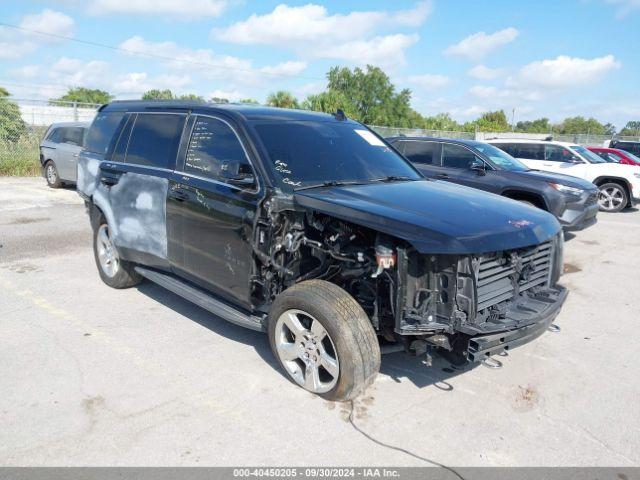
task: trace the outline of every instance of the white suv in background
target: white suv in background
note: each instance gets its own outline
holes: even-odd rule
[[[503,150],[524,163],[532,169],[566,174],[585,179],[594,183],[599,189],[599,197],[598,201],[601,211],[612,212],[618,212],[640,202],[640,173],[636,167],[621,164],[609,163],[583,146],[566,142],[516,139],[493,139],[488,142]]]

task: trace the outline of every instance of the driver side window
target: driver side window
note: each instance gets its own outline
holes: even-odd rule
[[[444,167],[465,169],[469,169],[474,164],[483,161],[468,149],[458,145],[448,144],[443,144],[442,164]]]
[[[185,172],[223,182],[228,179],[228,172],[234,169],[231,165],[239,165],[238,174],[252,174],[252,169],[238,137],[229,125],[223,121],[215,118],[198,116],[195,121],[188,147],[184,168]]]

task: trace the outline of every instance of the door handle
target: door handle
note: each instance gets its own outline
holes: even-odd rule
[[[73,154],[73,157],[77,157],[75,158],[79,157],[79,153],[75,153],[77,154]]]
[[[450,177],[449,176],[449,175],[445,173],[439,173],[441,174],[437,174],[437,178],[445,179]]]
[[[110,187],[117,184],[123,172],[106,168],[101,168],[100,178],[100,182],[105,186]]]

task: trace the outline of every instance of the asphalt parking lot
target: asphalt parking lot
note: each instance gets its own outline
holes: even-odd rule
[[[381,373],[372,388],[354,403],[350,422],[351,405],[327,402],[291,385],[276,368],[265,336],[229,324],[149,282],[128,290],[112,290],[99,281],[91,248],[91,232],[83,204],[73,190],[50,190],[41,179],[0,178],[0,465],[40,466],[317,465],[426,465],[422,457],[449,466],[640,466],[640,371],[638,367],[640,306],[640,210],[599,216],[599,224],[570,238],[566,244],[564,284],[571,292],[557,323],[563,328],[511,352],[498,371],[481,366],[455,371],[440,357],[429,367],[401,353],[384,356]]]

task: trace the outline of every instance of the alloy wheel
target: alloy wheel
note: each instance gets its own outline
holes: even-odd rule
[[[57,180],[57,172],[55,166],[51,163],[47,164],[46,173],[47,180],[51,186],[52,185],[55,184]]]
[[[601,208],[607,211],[610,211],[618,209],[624,200],[624,194],[619,187],[612,186],[607,188],[599,190],[598,202]]]
[[[275,345],[278,356],[290,377],[299,385],[312,393],[324,393],[330,391],[337,383],[339,376],[339,361],[335,345],[328,333],[319,321],[309,314],[301,310],[293,309],[284,312],[277,320],[275,330]]]
[[[112,241],[108,225],[106,224],[101,224],[96,236],[96,243],[99,261],[101,269],[108,277],[112,278],[118,273],[119,265],[119,258],[115,247]]]

